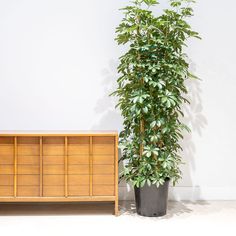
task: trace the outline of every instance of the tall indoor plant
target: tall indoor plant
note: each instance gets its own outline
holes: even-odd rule
[[[120,57],[120,64],[117,69],[121,76],[118,79],[118,89],[112,94],[119,98],[117,106],[120,108],[124,121],[124,129],[120,134],[120,142],[123,152],[122,160],[124,160],[125,166],[121,176],[134,184],[137,212],[142,215],[153,216],[165,215],[166,211],[167,193],[169,180],[173,180],[174,185],[181,176],[181,172],[178,165],[182,162],[178,152],[181,147],[178,141],[183,138],[182,133],[183,129],[189,130],[187,126],[180,121],[180,116],[184,115],[181,108],[182,103],[188,102],[184,95],[188,92],[184,83],[187,78],[196,78],[189,71],[189,64],[183,50],[186,45],[186,40],[191,37],[199,38],[198,33],[192,30],[186,19],[193,15],[193,11],[190,5],[194,0],[170,0],[170,7],[162,11],[161,15],[155,16],[153,7],[158,4],[158,0],[134,0],[132,5],[122,9],[124,13],[124,17],[117,29],[117,39],[118,44],[128,44],[128,49],[126,53]]]

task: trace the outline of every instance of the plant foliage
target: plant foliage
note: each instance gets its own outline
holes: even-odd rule
[[[180,121],[180,116],[184,115],[181,109],[182,104],[189,101],[183,96],[188,92],[184,82],[188,77],[197,78],[189,72],[189,66],[186,56],[183,51],[187,39],[193,37],[199,38],[198,33],[192,30],[186,19],[194,15],[190,4],[195,1],[189,0],[170,0],[170,8],[163,10],[161,15],[155,16],[149,7],[159,4],[157,0],[134,0],[132,5],[122,9],[124,16],[123,20],[117,28],[117,36],[116,41],[120,44],[128,44],[129,48],[127,52],[120,57],[120,62],[118,69],[120,76],[117,81],[118,87],[116,91],[112,94],[119,98],[117,106],[120,108],[124,121],[124,129],[120,134],[120,139],[119,143],[123,150],[122,160],[125,160],[125,167],[120,176],[132,182],[134,186],[141,187],[146,183],[159,185],[164,183],[167,178],[171,179],[175,183],[182,176],[179,167],[182,158],[177,154],[180,148],[179,140],[183,138],[182,133],[183,129],[189,130],[187,126]]]

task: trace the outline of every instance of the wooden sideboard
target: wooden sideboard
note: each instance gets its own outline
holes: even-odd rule
[[[26,132],[22,131],[2,131],[0,134],[0,202],[68,202],[91,201],[110,201],[114,202],[115,208],[115,215],[118,215],[118,137],[117,132],[108,132],[50,131],[30,131]]]

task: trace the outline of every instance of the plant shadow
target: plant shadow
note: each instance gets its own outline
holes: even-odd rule
[[[194,211],[193,209],[196,205],[199,206],[203,206],[203,207],[208,205],[210,204],[206,201],[170,201],[168,202],[167,213],[165,216],[159,217],[144,217],[137,214],[136,211],[135,202],[133,201],[121,201],[120,204],[120,211],[121,215],[128,215],[137,216],[141,218],[147,219],[152,219],[156,220],[156,219],[160,220],[169,219],[175,217],[179,217],[179,216],[183,217],[187,217]]]

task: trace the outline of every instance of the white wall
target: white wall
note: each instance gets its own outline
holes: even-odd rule
[[[41,129],[54,130],[118,129],[122,129],[122,120],[118,111],[114,109],[115,100],[107,95],[115,88],[117,75],[116,70],[118,59],[124,49],[117,46],[114,40],[116,27],[122,16],[118,9],[125,5],[127,1],[112,0],[88,1],[64,0],[43,0],[39,1],[25,0],[0,0],[0,130],[30,130]],[[203,81],[189,83],[191,107],[186,107],[186,122],[192,127],[193,131],[190,135],[186,134],[186,138],[183,143],[184,149],[184,159],[187,163],[183,168],[183,180],[174,188],[170,189],[170,199],[236,199],[235,149],[234,144],[236,137],[236,114],[235,110],[236,104],[236,74],[235,67],[236,35],[234,23],[236,19],[234,12],[236,2],[232,0],[225,1],[213,0],[204,1],[198,0],[195,10],[195,16],[191,21],[195,29],[201,33],[202,41],[190,41],[188,51],[191,61],[191,68]],[[133,198],[131,188],[122,183],[120,189],[120,194],[123,199]]]

